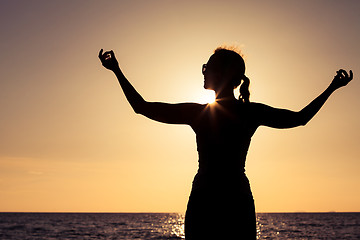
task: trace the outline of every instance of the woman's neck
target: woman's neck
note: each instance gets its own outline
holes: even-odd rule
[[[230,90],[225,90],[224,88],[224,90],[216,92],[215,93],[215,97],[216,101],[223,101],[236,100],[235,96],[234,95],[232,88],[230,92]]]

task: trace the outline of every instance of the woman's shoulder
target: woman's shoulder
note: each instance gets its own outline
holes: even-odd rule
[[[263,103],[257,102],[249,102],[251,103],[247,103],[252,107],[266,107],[267,105]]]
[[[202,112],[208,108],[208,104],[204,104],[189,102],[185,102],[187,103],[183,103],[175,104],[181,109],[182,109],[184,114],[186,113],[191,115],[193,116],[198,114]]]
[[[248,109],[252,109],[254,110],[268,107],[267,105],[262,103],[256,102],[250,102],[248,103],[241,103],[240,102],[239,107]]]
[[[244,110],[248,113],[253,116],[260,116],[264,113],[271,110],[272,107],[263,103],[255,102],[252,102],[248,103],[243,103],[242,106]]]
[[[271,107],[263,103],[255,102],[249,102],[251,103],[247,103],[249,108],[256,110],[262,110],[266,109]]]

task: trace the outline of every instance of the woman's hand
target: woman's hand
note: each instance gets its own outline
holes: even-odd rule
[[[119,69],[119,67],[117,59],[116,59],[113,51],[108,51],[104,53],[103,54],[103,49],[101,49],[98,56],[101,61],[102,65],[106,68],[112,71],[120,70]]]
[[[345,70],[341,69],[338,72],[337,70],[337,74],[334,78],[331,84],[332,87],[334,87],[334,89],[337,89],[341,87],[345,86],[353,79],[353,75],[352,70],[349,71],[350,75],[349,77],[348,73]]]

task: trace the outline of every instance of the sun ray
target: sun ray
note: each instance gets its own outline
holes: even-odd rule
[[[198,97],[198,99],[199,103],[206,104],[208,103],[211,104],[215,102],[215,92],[211,90],[207,90],[203,91],[201,96]]]

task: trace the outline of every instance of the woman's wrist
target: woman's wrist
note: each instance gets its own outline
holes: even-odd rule
[[[112,70],[116,75],[120,73],[121,73],[120,67],[119,66],[113,69]]]
[[[333,82],[329,85],[328,90],[329,91],[333,92],[338,89],[338,86],[337,88]]]

